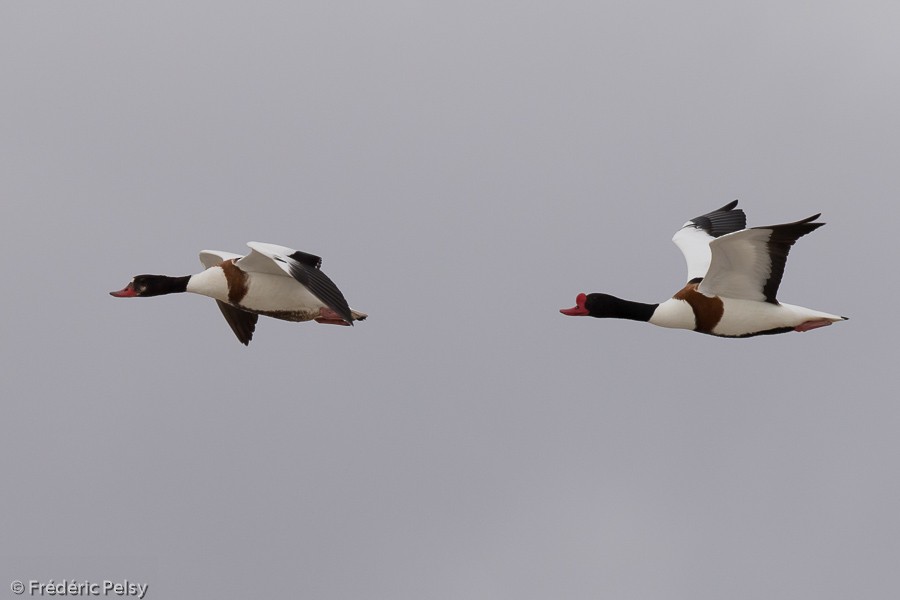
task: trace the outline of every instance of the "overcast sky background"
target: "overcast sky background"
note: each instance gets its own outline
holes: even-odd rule
[[[7,2],[0,5],[0,167],[3,322],[0,439],[0,598],[14,579],[127,580],[150,583],[148,598],[483,599],[895,599],[900,593],[900,407],[898,401],[896,226],[900,185],[900,9],[895,2],[298,2],[157,2]],[[787,222],[821,212],[828,225],[796,244],[780,292],[781,300],[851,317],[851,321],[811,332],[733,341],[635,323],[563,317],[579,292],[603,291],[645,302],[663,301],[684,284],[686,268],[670,237],[684,221],[739,198],[752,226]],[[126,301],[107,296],[139,273],[197,273],[201,248],[243,252],[250,239],[282,244],[324,256],[325,271],[370,319],[351,328],[261,320],[249,349],[238,343],[211,300],[189,295]]]

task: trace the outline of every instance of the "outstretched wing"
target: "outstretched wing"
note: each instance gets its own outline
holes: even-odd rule
[[[217,305],[231,328],[241,343],[248,346],[253,334],[258,318],[257,314],[248,312],[235,307],[222,301],[216,300]]]
[[[678,246],[685,258],[688,270],[688,281],[705,277],[709,268],[711,259],[710,243],[721,236],[744,229],[746,225],[746,217],[744,211],[736,208],[738,201],[734,201],[716,210],[688,221],[672,238],[673,242]]]
[[[290,276],[303,285],[323,303],[343,318],[347,323],[352,325],[353,319],[348,303],[339,289],[320,269],[322,261],[321,257],[311,254],[272,244],[253,242],[248,242],[252,253],[237,261],[236,265],[246,272],[257,272]]]
[[[712,257],[708,271],[697,290],[707,295],[716,295],[725,297],[778,303],[776,298],[790,248],[800,238],[825,224],[812,222],[821,214],[817,214],[793,223],[751,228],[724,235],[712,241],[709,245]]]
[[[218,265],[227,260],[241,258],[241,255],[227,252],[211,250],[202,250],[199,256],[201,264],[207,269]]]

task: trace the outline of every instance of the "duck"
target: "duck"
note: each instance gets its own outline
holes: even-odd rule
[[[577,294],[575,307],[559,310],[563,315],[626,319],[647,322],[661,327],[683,329],[724,338],[746,338],[755,336],[808,331],[843,321],[846,317],[780,302],[777,296],[789,251],[799,238],[826,224],[817,221],[822,213],[795,222],[776,225],[747,228],[745,214],[735,200],[723,207],[687,221],[672,239],[684,256],[688,272],[686,285],[669,299],[657,304],[634,302],[603,293]]]
[[[214,298],[222,314],[239,341],[246,346],[251,342],[259,315],[294,322],[314,321],[324,324],[349,325],[367,318],[367,314],[350,308],[342,292],[321,269],[322,257],[275,244],[249,241],[250,253],[245,255],[213,250],[200,251],[200,261],[205,270],[197,274],[177,277],[144,274],[135,276],[122,290],[110,292],[112,296],[120,298],[148,297],[186,292]]]

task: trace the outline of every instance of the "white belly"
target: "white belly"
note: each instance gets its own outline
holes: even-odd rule
[[[808,321],[823,319],[834,321],[843,320],[839,316],[789,304],[777,304],[739,299],[722,298],[724,309],[723,317],[711,332],[716,335],[731,336],[737,336],[783,328],[794,328]]]
[[[223,302],[235,305],[250,312],[267,313],[296,313],[289,320],[305,320],[318,317],[319,309],[326,306],[302,285],[291,277],[259,273],[253,273],[245,279],[246,291],[236,302],[232,301],[235,296],[234,291],[230,290],[224,273],[221,267],[215,266],[191,277],[188,283],[187,291],[216,299]]]
[[[649,321],[652,324],[663,327],[685,329],[693,330],[696,326],[695,316],[692,307],[684,300],[676,299],[672,298],[660,304],[654,312]]]
[[[248,291],[240,303],[241,307],[251,311],[257,311],[261,313],[287,311],[317,312],[326,305],[316,297],[304,286],[291,277],[254,273],[249,279]]]
[[[222,267],[216,266],[190,277],[187,287],[188,292],[202,295],[226,302],[228,302],[228,286]]]

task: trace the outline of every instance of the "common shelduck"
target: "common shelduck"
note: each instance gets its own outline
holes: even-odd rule
[[[184,292],[196,293],[215,299],[223,315],[240,342],[249,345],[259,315],[295,322],[314,320],[319,323],[347,325],[367,317],[365,313],[351,309],[338,287],[320,269],[322,259],[318,256],[268,243],[248,242],[251,252],[245,256],[226,252],[205,250],[200,253],[200,261],[206,269],[198,274],[180,277],[157,275],[138,275],[122,290],[109,293],[116,297],[145,297]]]
[[[674,235],[673,240],[685,257],[688,269],[688,283],[670,299],[658,304],[639,303],[600,293],[578,294],[575,307],[559,311],[564,315],[628,319],[648,322],[662,327],[686,329],[722,337],[739,338],[796,331],[803,332],[847,319],[844,317],[779,302],[776,297],[790,249],[797,239],[813,231],[825,223],[814,223],[820,214],[792,223],[760,227],[746,228],[746,216],[736,200],[717,210],[690,220]]]

